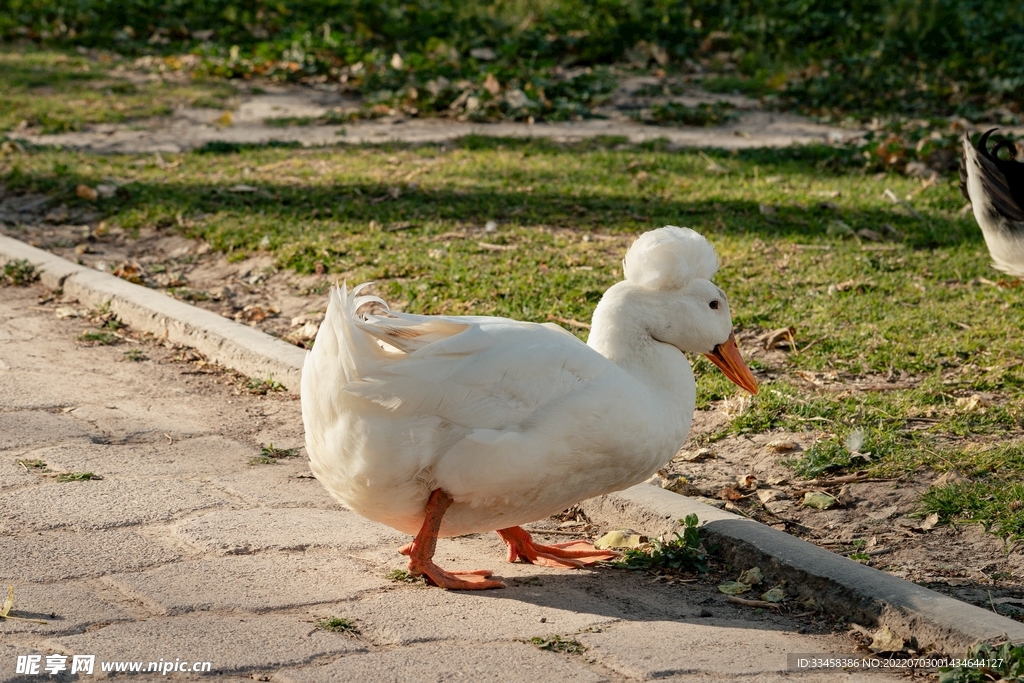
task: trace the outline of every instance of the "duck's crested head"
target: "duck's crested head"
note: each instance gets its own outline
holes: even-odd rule
[[[710,280],[718,269],[719,263],[714,247],[699,233],[689,228],[673,226],[666,226],[643,234],[631,245],[623,261],[624,278],[632,284],[650,289],[679,289],[695,279]]]

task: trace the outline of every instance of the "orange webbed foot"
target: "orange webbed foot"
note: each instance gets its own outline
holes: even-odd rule
[[[429,497],[425,512],[424,522],[414,541],[399,549],[400,553],[409,557],[408,570],[411,574],[425,576],[429,583],[449,590],[479,590],[506,587],[503,582],[488,579],[493,573],[487,570],[448,572],[437,566],[432,560],[436,547],[437,537],[443,515],[452,502],[451,496],[441,489],[435,489]]]
[[[557,568],[579,568],[618,557],[619,553],[609,550],[599,550],[588,542],[582,540],[546,545],[535,543],[529,533],[518,526],[497,531],[508,547],[508,562],[515,562],[518,558],[533,564]]]
[[[498,588],[506,588],[505,584],[499,581],[488,579],[494,573],[488,570],[460,571],[449,572],[442,569],[432,562],[419,563],[409,562],[409,570],[412,574],[425,576],[429,584],[451,590],[480,590]]]

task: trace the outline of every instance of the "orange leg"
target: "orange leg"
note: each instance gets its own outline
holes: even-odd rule
[[[481,570],[466,572],[446,572],[431,561],[435,552],[439,528],[444,514],[452,502],[451,496],[439,488],[432,492],[427,503],[423,525],[413,542],[401,548],[399,552],[409,557],[408,570],[412,575],[425,575],[429,583],[446,589],[465,590],[496,588],[505,588],[502,582],[488,579],[493,573],[487,570]]]
[[[618,557],[619,553],[608,550],[599,550],[586,541],[575,541],[550,545],[536,544],[529,533],[519,527],[511,527],[497,531],[508,547],[508,561],[513,562],[520,558],[527,562],[557,568],[577,568]]]

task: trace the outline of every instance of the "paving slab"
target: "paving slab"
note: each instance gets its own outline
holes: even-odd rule
[[[310,472],[307,457],[302,457],[288,460],[271,465],[249,467],[243,470],[212,479],[218,486],[254,505],[273,507],[292,507],[338,509],[338,504]]]
[[[38,531],[61,528],[80,530],[108,529],[174,519],[185,514],[213,507],[228,506],[234,502],[208,485],[168,478],[176,473],[169,469],[166,477],[158,479],[119,479],[112,477],[96,480],[61,482],[51,479],[43,486],[13,491],[0,498],[0,532],[23,531]],[[94,474],[105,476],[102,470]]]
[[[160,614],[177,614],[200,611],[242,611],[257,613],[353,599],[363,592],[386,587],[390,584],[381,573],[370,571],[361,563],[346,557],[327,553],[273,553],[267,554],[221,557],[169,564],[150,571],[116,574],[104,577],[103,581],[131,598],[139,600]]]
[[[48,639],[45,645],[62,654],[95,654],[98,660],[137,661],[148,663],[160,660],[171,661],[182,659],[190,661],[212,662],[211,673],[264,670],[306,664],[317,659],[365,650],[367,646],[344,634],[323,631],[292,614],[250,616],[190,615],[116,624],[82,634]]]
[[[133,571],[181,559],[181,552],[132,530],[108,529],[101,532],[33,532],[10,536],[0,536],[3,549],[3,560],[0,564],[0,581],[53,582],[86,577],[92,577],[114,572]],[[41,503],[46,496],[40,496]]]
[[[572,633],[614,622],[618,616],[604,615],[579,607],[590,602],[590,596],[578,587],[564,586],[559,588],[564,603],[558,607],[531,602],[524,593],[545,590],[539,586],[512,585],[503,591],[482,596],[464,592],[435,591],[423,585],[402,585],[388,592],[367,594],[354,603],[345,606],[345,616],[356,619],[364,633],[371,635],[377,644],[406,645],[438,641],[471,642],[485,642],[517,640]]]
[[[201,549],[216,554],[243,554],[273,550],[304,550],[308,548],[322,548],[349,551],[393,543],[395,549],[408,541],[409,537],[387,527],[365,519],[349,511],[335,507],[329,510],[299,508],[240,510],[219,510],[198,516],[180,524],[176,531],[176,535]],[[395,552],[396,559],[401,557]]]
[[[599,683],[610,680],[606,676],[587,668],[579,657],[568,658],[521,643],[501,643],[482,645],[449,643],[392,649],[365,654],[349,655],[324,666],[307,667],[296,671],[275,674],[272,681],[284,683],[354,682],[397,683],[412,681],[423,683],[462,681],[474,683],[536,683],[540,681],[571,681],[575,683]]]
[[[91,471],[111,479],[122,479],[146,477],[213,477],[222,473],[227,469],[242,469],[259,451],[251,446],[219,435],[212,435],[174,440],[161,434],[159,440],[151,443],[117,444],[69,443],[33,450],[30,457],[43,460],[53,471]],[[196,453],[202,453],[203,457],[197,458]]]
[[[90,433],[75,419],[63,414],[56,414],[41,410],[27,411],[14,410],[16,411],[0,413],[0,453],[0,458],[8,451],[24,449],[29,444],[37,448],[41,443],[58,444],[67,444],[72,442],[91,443]],[[0,374],[0,383],[3,378]]]
[[[14,580],[15,598],[14,608],[16,616],[47,621],[47,624],[18,620],[0,620],[0,636],[21,633],[32,633],[49,635],[66,634],[84,630],[88,627],[97,624],[106,624],[134,619],[134,615],[103,599],[81,583],[38,584]],[[0,669],[0,680],[4,672]],[[3,592],[6,596],[6,585]]]
[[[736,621],[728,625],[717,625],[706,622],[657,621],[648,623],[620,624],[597,633],[581,633],[577,639],[588,648],[588,654],[605,666],[632,679],[643,680],[660,679],[677,674],[725,674],[729,675],[782,674],[787,671],[787,654],[800,652],[811,653],[830,646],[829,639],[769,630],[749,629],[745,623]],[[816,639],[822,643],[814,648]]]

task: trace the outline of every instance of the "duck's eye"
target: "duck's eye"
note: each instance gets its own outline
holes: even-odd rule
[[[718,309],[719,307],[719,301],[717,300],[712,300],[709,304],[710,308],[713,309]]]

